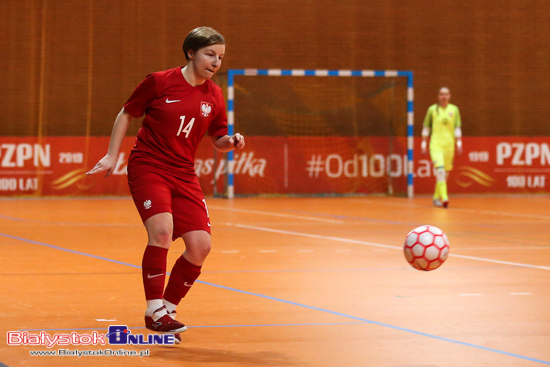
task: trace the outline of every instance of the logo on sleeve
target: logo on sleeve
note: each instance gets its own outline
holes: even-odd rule
[[[152,205],[152,204],[151,200],[145,200],[143,204],[145,209],[150,209]]]
[[[201,116],[206,117],[210,116],[210,113],[211,115],[213,105],[210,103],[202,101],[200,110]]]

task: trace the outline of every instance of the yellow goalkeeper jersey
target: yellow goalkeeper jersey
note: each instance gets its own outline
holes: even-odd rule
[[[431,128],[430,147],[438,147],[450,149],[454,148],[455,141],[454,132],[455,128],[461,127],[461,119],[459,110],[457,106],[449,103],[445,109],[437,104],[435,104],[429,107],[424,121],[423,126]]]

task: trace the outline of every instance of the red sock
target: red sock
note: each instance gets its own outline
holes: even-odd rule
[[[201,272],[201,267],[190,263],[182,256],[176,261],[169,278],[168,284],[164,293],[164,299],[169,302],[178,305],[182,298],[184,298],[194,282],[197,279]]]
[[[168,249],[155,246],[146,246],[142,262],[142,274],[146,300],[158,299],[162,299],[163,295],[165,282],[167,257]]]

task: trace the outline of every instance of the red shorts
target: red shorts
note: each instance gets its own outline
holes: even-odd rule
[[[210,225],[206,203],[197,176],[186,177],[186,180],[172,176],[153,166],[144,164],[129,164],[128,169],[128,183],[134,202],[143,222],[152,216],[161,213],[171,213],[173,218],[173,240],[190,231],[203,230],[210,233]]]

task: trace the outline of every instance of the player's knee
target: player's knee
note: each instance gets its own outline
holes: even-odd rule
[[[202,259],[204,260],[209,254],[211,250],[211,245],[210,241],[208,241],[204,240],[206,241],[201,241],[196,247],[196,251],[198,256]]]
[[[160,226],[162,227],[157,227],[149,233],[149,240],[151,244],[156,246],[168,248],[170,246],[172,238],[172,231],[169,227],[165,226]]]
[[[446,172],[444,168],[440,167],[439,167],[434,170],[436,181],[441,182],[447,181],[446,180]]]
[[[209,254],[211,250],[211,244],[209,243],[201,247],[200,254],[203,259],[207,259],[206,258]]]
[[[210,252],[211,250],[211,240],[209,232],[199,230],[184,233],[182,237],[185,243],[186,248],[185,253],[185,257],[192,263],[196,265],[202,265],[202,264]]]
[[[206,258],[209,254],[211,250],[211,241],[204,239],[196,241],[186,244],[186,251],[187,255],[198,263],[202,263]]]

